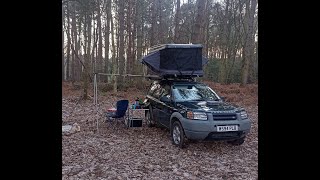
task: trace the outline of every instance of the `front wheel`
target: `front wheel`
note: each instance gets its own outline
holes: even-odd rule
[[[172,139],[172,143],[177,146],[181,148],[185,147],[184,146],[184,142],[185,140],[184,135],[184,131],[182,127],[180,122],[179,121],[175,121],[172,126],[171,135]]]
[[[241,145],[244,143],[245,139],[245,137],[243,137],[232,141],[228,141],[228,143],[229,143],[236,146]]]

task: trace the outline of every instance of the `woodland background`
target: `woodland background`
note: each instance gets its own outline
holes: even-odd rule
[[[257,0],[77,0],[62,0],[62,17],[63,24],[62,39],[62,78],[62,125],[78,125],[80,130],[75,133],[62,135],[62,179],[243,179],[254,180],[258,178],[258,63],[258,29]],[[140,77],[110,76],[98,76],[99,103],[94,106],[91,100],[93,93],[92,81],[94,72],[113,74],[148,74],[147,69],[138,61],[147,53],[150,46],[165,43],[199,43],[203,45],[203,55],[207,57],[209,61],[204,70],[205,74],[203,78],[197,78],[205,83],[221,96],[225,97],[226,101],[245,108],[252,122],[251,132],[247,136],[244,144],[240,146],[233,146],[224,142],[190,142],[184,150],[172,145],[169,131],[164,129],[143,127],[126,129],[119,127],[114,129],[104,123],[104,114],[107,108],[113,107],[119,99],[127,99],[132,103],[137,97],[144,98],[147,91],[148,80]],[[96,123],[101,122],[98,129]]]
[[[63,28],[62,35],[62,76],[64,81],[75,83],[80,82],[83,86],[86,98],[88,85],[93,81],[93,73],[97,72],[111,74],[146,74],[148,70],[138,61],[148,53],[148,48],[154,45],[170,43],[190,43],[203,45],[203,55],[207,57],[209,61],[205,68],[205,76],[201,79],[223,84],[238,83],[244,85],[250,83],[257,83],[258,79],[258,13],[258,0],[62,0],[62,14]],[[98,76],[98,83],[104,83],[106,87],[115,91],[123,89],[140,84],[141,79],[121,76]]]

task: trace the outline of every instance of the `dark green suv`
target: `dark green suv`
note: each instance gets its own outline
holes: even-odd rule
[[[146,111],[146,117],[148,126],[162,126],[170,129],[171,136],[173,144],[183,148],[186,139],[197,140],[224,140],[229,142],[234,145],[241,145],[244,141],[246,136],[249,132],[251,127],[251,123],[246,112],[243,108],[237,107],[223,101],[211,88],[204,84],[190,80],[158,80],[153,82],[147,95],[145,100],[146,104],[149,108],[149,111]]]

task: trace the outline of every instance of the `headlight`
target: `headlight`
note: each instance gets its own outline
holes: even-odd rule
[[[242,111],[241,110],[240,115],[242,119],[247,119],[248,117],[247,113],[245,112],[247,111]]]
[[[204,112],[196,112],[188,111],[187,113],[187,117],[188,119],[201,120],[207,120],[207,114]]]

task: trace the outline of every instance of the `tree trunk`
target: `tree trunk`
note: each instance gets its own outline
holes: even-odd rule
[[[69,77],[69,80],[71,80],[73,84],[74,80],[74,77],[75,69],[74,65],[75,67],[75,55],[72,49],[71,49],[72,47],[70,43],[71,57],[71,73]],[[73,30],[73,23],[72,21],[71,32],[71,42],[73,45],[75,41],[74,39],[73,32],[72,28]]]
[[[86,100],[88,99],[88,86],[89,80],[88,75],[89,71],[88,67],[89,65],[89,61],[90,55],[86,54],[84,56],[85,61],[84,62],[84,87],[83,86],[84,90],[83,99]]]
[[[126,72],[127,74],[131,74],[132,62],[132,31],[132,23],[131,19],[132,15],[131,16],[132,8],[131,1],[126,1],[128,2],[127,17],[127,35],[128,39],[127,40],[127,59]],[[130,80],[130,77],[129,78]]]
[[[246,10],[244,27],[245,33],[245,40],[243,50],[244,50],[243,54],[244,54],[243,64],[242,75],[241,85],[243,85],[247,84],[248,80],[250,63],[252,61],[254,50],[254,33],[253,29],[254,21],[254,17],[257,1],[255,0],[251,0],[251,7],[250,4],[250,0],[246,0]]]
[[[257,80],[257,60],[255,52],[256,46],[255,37],[257,30],[257,19],[254,18],[254,16],[256,8],[257,2],[251,2],[251,12],[253,15],[249,18],[251,18],[250,20],[252,25],[251,30],[252,35],[251,38],[252,38],[250,41],[250,61],[249,72],[248,83],[255,83]]]
[[[66,68],[66,79],[68,82],[69,78],[69,74],[70,66],[69,68],[70,60],[70,45],[71,41],[70,34],[70,17],[68,2],[67,5],[67,10],[66,8],[67,12],[67,37],[68,35],[67,42],[67,53]]]
[[[92,54],[91,52],[92,56],[92,63],[91,63],[93,68],[92,69],[92,74],[98,72],[99,68],[99,65],[97,61],[98,53],[98,46],[97,48],[98,42],[98,37],[99,39],[98,32],[98,27],[95,27],[94,21],[93,19],[94,28],[93,26],[94,39],[93,37]],[[99,79],[98,77],[97,81]]]
[[[64,70],[65,72],[64,59],[64,30],[62,26],[62,78],[63,82],[65,79],[64,77],[65,75]],[[64,24],[64,6],[62,6],[62,24]]]
[[[197,10],[196,21],[193,27],[192,35],[191,38],[191,42],[195,44],[201,44],[202,39],[202,35],[200,33],[202,32],[203,24],[204,15],[205,7],[205,0],[197,0]]]
[[[191,19],[187,29],[189,30],[189,32],[187,36],[187,42],[189,43],[193,42],[191,40],[194,29],[194,21],[195,20]],[[188,12],[191,12],[192,11],[191,6],[192,3],[191,0],[188,0]]]
[[[136,47],[137,31],[136,17],[137,15],[137,6],[138,2],[136,1],[134,1],[134,4],[132,6],[132,15],[131,22],[133,23],[132,36],[132,52],[131,56],[132,60],[132,67],[131,71],[133,74],[137,74],[137,65],[138,61],[136,59]]]
[[[124,1],[126,0],[119,0],[119,45],[118,43],[119,51],[119,74],[123,74],[125,69],[124,68],[125,63],[124,54],[125,54],[124,47]],[[125,77],[121,76],[119,78],[119,82],[122,86],[122,83],[124,83],[124,78]]]
[[[102,33],[101,20],[101,16],[100,7],[98,10],[97,24],[98,28],[98,36],[99,40],[98,45],[98,55],[97,59],[98,69],[97,67],[96,72],[102,72]]]
[[[236,61],[237,52],[239,49],[241,41],[241,17],[239,17],[238,16],[239,20],[237,20],[237,14],[233,14],[233,19],[232,19],[234,24],[235,32],[234,31],[234,36],[233,40],[231,44],[232,48],[232,54],[230,60],[232,59],[232,63],[227,74],[227,79],[228,79],[230,83],[231,81],[233,82],[235,81],[231,78],[233,70],[234,70],[234,66]],[[241,12],[242,12],[243,7],[243,3],[240,1],[238,5],[239,7],[238,11]],[[237,8],[236,10],[234,6],[235,11],[237,11]]]
[[[163,20],[162,9],[162,5],[161,0],[158,0],[157,2],[159,18],[159,27],[157,28],[158,30],[158,38],[156,39],[159,39],[160,44],[164,44],[165,40],[166,42],[166,37],[164,35],[164,31],[165,31],[163,27],[164,25]]]
[[[156,9],[156,3],[159,1],[157,0],[152,0],[151,3],[152,1],[151,8],[151,24],[150,41],[150,47],[154,46],[156,42],[155,41],[156,25],[156,14],[157,16]],[[146,70],[147,75],[148,74],[152,74],[151,70],[148,67]]]
[[[91,40],[91,14],[87,15],[86,16],[87,29],[86,32],[87,36],[85,36],[87,40],[87,47],[86,52],[84,58],[85,63],[83,64],[85,65],[84,70],[84,93],[83,98],[85,101],[88,97],[88,90],[87,92],[89,80],[89,76],[90,68],[89,70],[90,58]]]
[[[81,30],[82,26],[82,16],[79,20],[78,28],[79,26],[77,34],[79,38],[75,46],[75,50],[78,55],[81,56],[82,52],[81,54],[81,48],[80,50],[81,46],[80,45],[82,41],[81,36],[82,28]],[[77,69],[76,74],[76,81],[80,81],[81,75],[82,66],[79,61],[80,60],[76,61],[76,65]]]
[[[73,5],[72,7],[73,11],[72,18],[72,41],[73,45],[76,45],[77,43],[77,35],[76,18],[76,7],[74,2],[73,1]],[[76,81],[75,80],[76,72],[76,60],[77,62],[74,51],[72,49],[72,82]]]
[[[202,35],[203,33],[202,38],[203,38],[202,40],[204,48],[203,49],[203,54],[206,56],[208,56],[208,51],[209,35],[209,21],[210,21],[209,17],[209,13],[210,1],[208,0],[206,0],[206,3],[204,16],[204,20],[203,27],[205,28],[202,28]]]
[[[91,58],[90,64],[92,68],[90,73],[92,73],[96,72],[96,60],[95,56],[96,42],[97,33],[94,20],[94,13],[92,16],[92,22],[90,23],[93,23],[92,31],[93,35],[92,42],[93,40],[92,45],[92,47],[90,55],[91,55],[90,60]],[[90,31],[91,33],[91,30]]]
[[[150,46],[156,45],[155,44],[155,36],[154,38],[155,33],[156,19],[156,13],[155,9],[156,3],[157,0],[152,0],[151,11],[151,27],[150,42]]]
[[[143,41],[143,12],[142,14],[143,1],[137,1],[136,4],[136,20],[137,38],[136,36],[137,42],[137,50],[136,55],[137,53],[137,59],[136,63],[138,64],[138,60],[139,62],[142,57]],[[137,68],[138,70],[136,71],[142,71],[142,69],[138,68]]]
[[[83,53],[84,62],[82,75],[83,85],[84,83],[83,90],[83,99],[87,99],[87,88],[88,84],[86,76],[87,76],[87,69],[86,65],[88,64],[87,49],[88,34],[87,33],[87,23],[88,19],[87,14],[85,14],[84,25],[84,30],[83,34],[84,38],[84,44],[83,49],[84,55]]]
[[[177,0],[176,16],[175,17],[175,26],[174,41],[176,43],[180,43],[179,38],[179,34],[180,36],[179,32],[180,28],[179,26],[180,16],[180,0]]]
[[[143,21],[142,20],[142,14],[141,10],[142,2],[138,1],[136,5],[137,5],[136,9],[137,13],[136,18],[137,34],[137,60],[140,60],[142,56],[142,44],[143,42],[142,37],[143,39],[142,28],[143,30],[142,25]]]
[[[110,14],[111,31],[112,41],[112,63],[111,74],[116,74],[117,72],[116,53],[115,41],[114,37],[115,39],[114,30],[114,25],[113,20],[111,12]],[[113,90],[116,94],[117,90],[117,77],[115,76],[110,76],[113,78],[111,79],[113,82]]]
[[[87,35],[88,33],[87,38],[87,48],[86,52],[87,51],[86,53],[88,57],[85,59],[88,59],[88,62],[91,62],[91,47],[92,35],[91,30],[92,32],[92,27],[91,14],[90,14],[86,17],[88,17],[87,22]]]
[[[105,61],[104,72],[107,73],[109,72],[109,66],[108,68],[109,64],[109,41],[110,27],[111,11],[111,0],[108,0],[106,7],[107,17],[106,23],[105,26]],[[106,77],[107,82],[108,81],[108,77]]]
[[[221,42],[220,46],[222,50],[221,60],[219,78],[219,82],[223,84],[227,83],[226,82],[227,70],[227,61],[228,55],[227,57],[228,51],[227,53],[228,46],[227,48],[228,42],[228,26],[229,2],[231,1],[227,0],[226,1],[226,3],[225,12],[223,16],[222,28],[220,36],[221,36]]]

